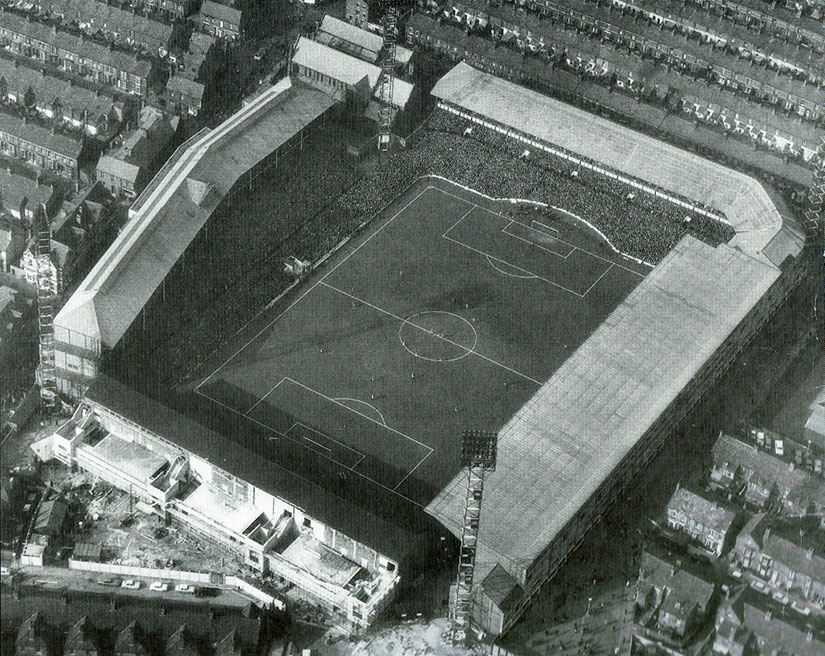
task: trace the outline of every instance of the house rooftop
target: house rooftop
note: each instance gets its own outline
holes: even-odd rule
[[[752,444],[744,442],[734,437],[722,434],[717,440],[712,449],[713,461],[727,463],[730,468],[735,469],[740,466],[749,470],[763,481],[776,483],[787,489],[789,500],[803,504],[807,501],[820,503],[825,506],[825,481],[819,476],[812,475],[793,463],[787,462]]]
[[[211,0],[204,0],[201,6],[200,12],[202,16],[207,16],[221,20],[236,26],[240,25],[242,14],[240,10],[228,6]]]
[[[200,102],[203,96],[205,87],[200,83],[178,75],[173,75],[168,81],[166,87],[167,91],[181,94],[186,97],[196,99]]]
[[[23,201],[27,199],[27,208],[33,212],[36,205],[48,203],[53,191],[52,185],[42,184],[30,178],[12,173],[9,169],[0,167],[0,207],[10,210],[18,211]]]
[[[704,525],[723,533],[729,529],[735,517],[735,512],[703,497],[683,487],[679,487],[673,494],[668,504],[668,508],[684,513],[688,517],[701,521]]]
[[[82,143],[80,139],[76,139],[57,132],[53,133],[50,129],[41,126],[37,124],[9,114],[0,113],[0,134],[5,133],[42,147],[46,149],[76,160],[80,155],[82,148]]]
[[[102,155],[98,161],[96,168],[98,174],[103,173],[134,183],[136,182],[140,174],[140,167],[125,160],[111,155]]]

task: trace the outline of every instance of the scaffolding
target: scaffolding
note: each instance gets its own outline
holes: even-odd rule
[[[382,68],[380,87],[380,96],[381,104],[379,116],[379,126],[378,145],[379,151],[385,152],[389,150],[391,142],[391,126],[393,118],[393,98],[395,74],[396,56],[397,22],[397,11],[395,7],[388,6],[383,18],[383,54],[381,62]]]
[[[461,464],[467,471],[467,483],[457,581],[452,618],[451,636],[454,643],[464,642],[468,637],[472,616],[473,584],[484,478],[485,473],[495,469],[497,444],[497,432],[470,430],[464,430],[461,453]]]
[[[35,214],[36,248],[35,258],[37,267],[36,278],[38,317],[39,351],[39,360],[36,375],[42,401],[46,409],[54,409],[57,403],[57,385],[55,369],[54,316],[55,307],[54,303],[57,290],[53,288],[53,282],[51,256],[51,231],[45,207],[39,206]]]

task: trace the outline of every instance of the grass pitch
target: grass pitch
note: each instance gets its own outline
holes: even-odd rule
[[[462,429],[499,429],[640,281],[648,269],[633,264],[608,250],[593,235],[534,211],[512,215],[510,203],[495,202],[451,184],[433,179],[418,183],[395,201],[362,235],[350,242],[272,309],[265,321],[241,334],[215,362],[215,370],[197,384],[197,393],[267,432],[274,449],[283,444],[325,461],[325,475],[356,475],[423,506],[456,473]]]

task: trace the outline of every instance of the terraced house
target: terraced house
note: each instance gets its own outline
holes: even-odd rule
[[[816,533],[799,536],[799,531],[791,527],[773,523],[766,514],[756,514],[745,526],[737,538],[733,553],[734,561],[744,568],[753,572],[774,586],[798,595],[820,608],[825,608],[825,553],[821,539],[817,540]]]
[[[124,117],[125,105],[110,97],[46,74],[44,70],[37,70],[0,58],[0,102],[5,101],[25,107],[35,108],[43,118],[59,121],[75,129],[80,130],[91,136],[99,135],[104,136],[114,134]]]
[[[48,171],[74,179],[78,173],[78,159],[82,150],[82,144],[79,139],[75,139],[17,117],[0,112],[0,155],[22,160],[38,169]]]
[[[203,31],[215,37],[230,40],[235,40],[240,38],[242,34],[241,24],[242,14],[240,10],[209,0],[205,0],[201,6],[200,15],[200,23]]]
[[[166,56],[172,38],[173,26],[97,0],[36,0],[35,5],[39,11],[46,13],[53,17],[59,17],[64,23],[76,25],[90,34],[101,33],[111,40],[161,56]]]
[[[147,79],[151,69],[151,62],[139,59],[134,55],[111,49],[83,38],[60,31],[55,28],[0,9],[0,47],[4,47],[17,55],[28,57],[57,68],[69,74],[77,75],[98,84],[112,87],[123,93],[145,97],[148,90]]]

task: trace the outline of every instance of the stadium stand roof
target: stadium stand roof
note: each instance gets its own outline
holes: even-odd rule
[[[380,68],[370,63],[339,51],[333,48],[311,40],[305,37],[300,37],[296,46],[292,61],[295,63],[350,85],[355,85],[366,77],[369,82],[370,90],[375,87],[379,79],[381,72]]]
[[[404,109],[411,97],[414,89],[414,84],[405,81],[400,79],[394,79],[391,104],[400,109]],[[375,98],[380,99],[381,95],[381,87],[377,86],[373,94]]]
[[[755,180],[649,137],[459,63],[436,84],[432,94],[454,106],[597,161],[626,174],[724,211],[737,233],[730,243],[714,248],[688,235],[682,240],[499,432],[497,468],[485,480],[484,511],[480,527],[479,575],[482,579],[497,561],[523,583],[527,568],[573,517],[780,276],[779,265],[786,255],[798,255],[802,246],[801,236],[788,239],[774,252],[769,246],[787,227],[770,196]],[[460,532],[465,492],[465,473],[459,472],[426,509],[453,532]]]
[[[383,48],[383,37],[379,35],[351,24],[329,15],[325,15],[320,26],[316,40],[320,42],[346,52],[359,58],[372,63],[376,63]],[[400,45],[396,45],[396,61],[400,63],[408,63],[412,55],[412,51]]]
[[[781,264],[776,259],[801,250],[804,237],[801,232],[792,233],[788,211],[753,178],[628,128],[619,127],[615,123],[507,81],[477,70],[462,61],[437,82],[432,92],[434,96],[477,114],[599,162],[615,170],[711,206],[725,214],[737,233],[731,244],[754,256],[762,255],[776,265]],[[789,247],[766,252],[767,247],[778,235],[791,241]]]
[[[418,538],[394,524],[389,523],[359,506],[348,502],[318,485],[281,466],[273,456],[279,456],[278,452],[258,450],[253,451],[233,440],[222,436],[104,375],[100,375],[93,386],[85,393],[88,399],[132,421],[154,433],[203,458],[212,464],[300,508],[319,521],[399,562],[418,545]]]
[[[324,33],[334,38],[322,41],[336,48],[341,41],[348,43],[352,47],[341,48],[362,59],[375,63],[383,46],[383,38],[379,35],[368,31],[329,15],[325,15],[320,27],[319,41]]]
[[[98,340],[106,347],[113,348],[211,214],[241,175],[270,154],[331,107],[336,102],[321,92],[302,85],[294,85],[287,78],[211,131],[205,130],[199,138],[190,143],[171,167],[164,167],[137,203],[138,210],[55,318],[56,330],[67,329]]]

